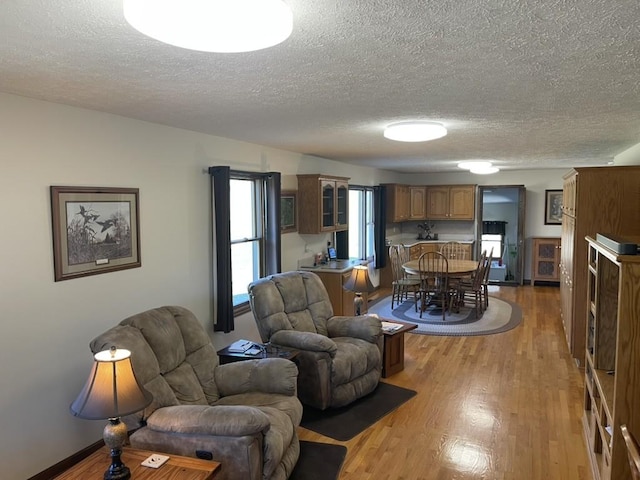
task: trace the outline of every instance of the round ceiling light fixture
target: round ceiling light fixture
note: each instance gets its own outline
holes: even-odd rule
[[[458,163],[459,168],[468,170],[472,173],[477,174],[490,174],[498,172],[499,168],[492,165],[492,163],[488,161],[466,161]]]
[[[491,167],[481,168],[474,168],[470,169],[470,172],[476,174],[489,174],[496,173],[500,170],[499,168],[494,166],[489,166]]]
[[[277,45],[289,37],[293,28],[293,18],[291,9],[281,0],[123,0],[123,12],[128,23],[143,34],[165,43],[187,49],[208,52],[231,53],[255,51]]]
[[[444,137],[447,133],[447,129],[441,124],[436,122],[418,121],[408,121],[406,122],[401,122],[389,125],[384,131],[384,137],[391,140],[406,142],[421,142],[433,140]]]
[[[462,169],[470,170],[473,168],[480,168],[478,169],[486,168],[490,168],[492,165],[492,163],[488,161],[463,161],[465,162],[460,162],[458,163],[458,167]]]

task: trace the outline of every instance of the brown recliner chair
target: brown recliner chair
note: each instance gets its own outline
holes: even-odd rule
[[[213,459],[221,463],[221,480],[284,480],[290,475],[298,459],[300,449],[296,429],[302,418],[302,407],[296,395],[297,366],[290,361],[278,358],[246,361],[219,366],[216,352],[200,321],[186,308],[167,306],[143,312],[124,320],[92,341],[91,350],[96,353],[114,346],[130,350],[133,367],[138,380],[153,396],[153,402],[141,413],[123,419],[130,429],[140,427],[129,437],[132,447],[161,452],[195,457],[197,451],[210,452]]]
[[[298,384],[298,396],[303,403],[319,409],[344,406],[373,391],[379,383],[382,367],[382,340],[380,319],[368,316],[334,316],[332,307],[326,288],[317,275],[311,272],[294,272],[271,275],[251,283],[248,288],[251,307],[263,342],[269,342],[273,345],[298,349],[300,353],[295,360],[299,367]]]

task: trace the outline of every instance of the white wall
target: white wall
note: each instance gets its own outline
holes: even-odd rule
[[[640,164],[640,143],[637,144],[622,152],[614,157],[614,162],[615,166],[632,165],[636,165]]]
[[[352,177],[355,181],[371,185],[382,180],[376,169],[352,168],[333,162],[115,116],[0,93],[0,217],[2,221],[0,269],[3,330],[0,352],[0,376],[3,386],[0,401],[0,462],[3,466],[3,478],[27,478],[99,439],[105,422],[80,420],[69,415],[68,407],[87,378],[92,360],[88,345],[90,340],[125,317],[156,306],[175,304],[190,308],[211,331],[210,268],[210,187],[207,166],[230,165],[237,169],[282,172],[289,187],[295,187],[296,172],[324,171]],[[132,269],[54,283],[49,191],[51,185],[118,186],[140,188],[141,268]],[[295,268],[297,257],[303,255],[305,240],[295,233],[283,237],[284,269]],[[258,338],[251,316],[238,319],[238,331],[232,335],[212,334],[215,345],[221,347],[242,335]]]
[[[88,345],[92,338],[128,316],[159,305],[175,304],[187,307],[211,330],[210,269],[210,186],[206,168],[213,165],[230,165],[235,169],[282,172],[284,188],[295,188],[296,173],[328,173],[350,177],[353,184],[373,185],[384,182],[451,183],[526,184],[531,193],[527,232],[543,235],[544,188],[560,188],[562,171],[501,173],[490,178],[466,178],[467,174],[429,175],[423,179],[349,165],[96,112],[0,93],[0,214],[2,229],[0,248],[0,294],[3,332],[0,347],[0,380],[3,386],[0,402],[0,462],[3,466],[3,478],[28,478],[99,439],[105,422],[80,420],[69,415],[68,407],[79,391],[88,375],[92,360]],[[53,185],[106,186],[138,187],[140,191],[141,268],[63,281],[54,283],[49,187]],[[283,235],[283,270],[296,269],[298,259],[306,255],[304,245],[325,245],[324,237],[293,234]],[[239,337],[258,338],[250,314],[236,319],[237,329],[233,334],[211,334],[217,348]]]

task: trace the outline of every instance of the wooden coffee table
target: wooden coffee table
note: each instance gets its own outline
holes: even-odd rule
[[[382,377],[386,378],[399,372],[404,369],[404,333],[417,328],[416,324],[404,322],[396,320],[386,319],[381,318],[380,321],[389,322],[402,325],[400,329],[393,331],[383,331],[384,344],[383,355],[383,364]]]
[[[221,467],[219,462],[168,454],[170,458],[165,464],[156,469],[142,466],[141,462],[155,452],[125,447],[122,452],[121,459],[130,470],[132,479],[139,480],[171,479],[180,480],[211,480],[215,478],[215,472]],[[104,446],[54,479],[57,480],[101,480],[105,471],[109,468],[111,461],[109,450]]]

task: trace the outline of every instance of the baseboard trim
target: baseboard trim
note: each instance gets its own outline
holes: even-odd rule
[[[26,480],[49,480],[59,475],[78,463],[105,445],[103,440],[100,440],[76,453],[75,453],[52,466],[32,477]]]

